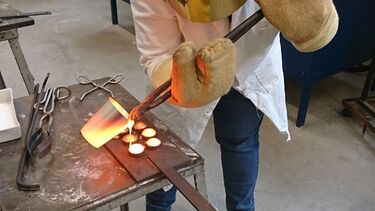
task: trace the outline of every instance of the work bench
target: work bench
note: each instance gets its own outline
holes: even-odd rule
[[[34,20],[28,16],[24,18],[8,19],[3,19],[5,20],[0,19],[0,41],[8,41],[14,56],[22,77],[24,81],[28,93],[32,93],[34,88],[34,80],[33,76],[30,71],[18,40],[19,35],[18,32],[18,28],[29,26],[34,24]],[[13,8],[9,5],[0,0],[0,16],[14,15],[21,14],[21,12]],[[0,71],[0,88],[5,88],[5,84]]]
[[[128,210],[127,204],[131,201],[170,184],[167,178],[163,176],[160,172],[142,181],[137,181],[109,151],[106,147],[95,148],[88,144],[80,134],[80,130],[85,123],[108,99],[108,93],[98,90],[88,96],[82,101],[78,100],[81,94],[93,87],[80,85],[69,86],[72,92],[71,98],[57,102],[51,136],[53,141],[51,152],[45,157],[41,159],[36,158],[26,177],[30,183],[39,183],[41,187],[40,191],[30,192],[18,191],[16,184],[16,177],[20,156],[24,146],[24,139],[16,140],[0,144],[0,210],[109,210],[121,206],[121,210]],[[158,131],[164,145],[173,146],[173,150],[181,152],[188,156],[189,161],[177,167],[177,171],[185,177],[194,175],[195,187],[203,196],[207,197],[204,170],[204,159],[174,134],[150,112],[143,117]],[[16,114],[22,129],[23,135],[31,111],[32,95],[15,99]],[[137,100],[118,84],[112,85],[106,86],[113,91],[116,100],[128,111],[138,104]],[[99,83],[107,79],[100,79]]]

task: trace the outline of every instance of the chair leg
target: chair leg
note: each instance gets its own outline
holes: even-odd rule
[[[118,17],[117,8],[117,4],[116,0],[110,0],[111,10],[112,23],[113,25],[117,25],[118,23]]]
[[[121,204],[120,209],[122,211],[129,211],[129,204],[127,203],[122,205]]]
[[[304,85],[302,95],[300,100],[299,109],[297,117],[296,126],[299,127],[303,126],[304,125],[307,112],[309,102],[311,91],[311,85]]]
[[[34,90],[35,85],[34,82],[34,78],[30,71],[26,61],[20,45],[18,39],[18,31],[16,30],[12,30],[8,32],[15,34],[14,35],[14,37],[8,40],[10,46],[20,71],[21,75],[23,79],[27,90],[29,94],[32,94]]]
[[[5,89],[6,87],[4,80],[2,76],[1,71],[0,72],[0,89]]]
[[[364,100],[368,97],[370,90],[372,91],[375,90],[375,59],[373,60],[372,61],[370,68],[369,66],[368,72],[364,86],[362,90],[361,99]]]

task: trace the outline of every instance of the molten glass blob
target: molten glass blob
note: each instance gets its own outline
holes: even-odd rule
[[[141,134],[143,137],[147,138],[151,138],[155,136],[156,134],[156,130],[152,128],[147,128],[143,130]]]
[[[133,134],[128,134],[123,137],[123,141],[126,143],[132,143],[136,141],[137,141],[138,138],[137,135]]]
[[[81,133],[88,143],[97,148],[99,148],[124,130],[129,127],[128,124],[133,122],[127,120],[128,116],[127,112],[118,102],[111,98],[109,99],[89,120],[84,126],[81,130]]]
[[[147,140],[146,143],[149,148],[156,148],[161,145],[161,143],[160,139],[156,138],[151,138]]]
[[[140,122],[136,122],[134,126],[134,130],[139,131],[140,131],[144,130],[147,126],[144,122],[138,121]]]
[[[135,144],[131,144],[129,145],[129,149],[128,149],[130,154],[133,155],[137,156],[138,155],[142,154],[143,153],[145,148],[142,144],[136,143]]]

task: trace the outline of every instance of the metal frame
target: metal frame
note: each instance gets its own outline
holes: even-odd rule
[[[0,32],[0,42],[3,41],[8,41],[14,56],[24,82],[27,90],[29,94],[33,93],[34,87],[35,87],[34,78],[30,71],[26,61],[20,45],[18,39],[19,35],[18,34],[18,30],[16,29]],[[0,72],[0,76],[1,78],[1,74]]]
[[[147,180],[139,184],[134,185],[120,191],[116,193],[101,198],[91,203],[76,207],[70,210],[97,210],[101,211],[106,210],[111,210],[118,207],[122,210],[129,210],[128,204],[129,202],[161,188],[162,188],[171,184],[167,178],[163,176],[159,176],[159,177]],[[203,196],[207,199],[207,190],[205,181],[204,160],[200,156],[200,159],[195,158],[194,164],[187,167],[181,168],[176,170],[184,177],[194,176],[195,186],[196,190]]]
[[[117,5],[117,1],[115,0],[110,0],[111,13],[112,23],[113,25],[117,25],[118,23],[118,16]],[[130,0],[121,0],[123,1],[129,4],[130,4]]]
[[[375,97],[369,97],[369,93],[374,82],[375,76],[375,59],[373,59],[371,64],[369,68],[365,83],[362,92],[361,97],[355,98],[343,99],[342,103],[347,111],[349,111],[357,120],[361,121],[364,125],[362,133],[365,133],[367,128],[368,128],[375,133]]]
[[[6,87],[6,85],[1,73],[1,69],[0,72],[0,89],[5,89]]]

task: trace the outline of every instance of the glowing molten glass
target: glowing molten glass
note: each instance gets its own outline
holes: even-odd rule
[[[132,143],[136,141],[137,141],[138,138],[137,135],[133,134],[128,134],[123,137],[123,141],[126,143]]]
[[[127,112],[118,102],[111,98],[109,100],[94,114],[84,126],[81,130],[81,133],[86,140],[93,146],[97,148],[100,147],[120,133],[132,123],[134,124],[134,121],[127,121],[128,116]]]
[[[134,128],[136,131],[142,131],[143,130],[148,126],[143,122],[140,121],[135,123]]]
[[[142,144],[136,143],[134,144],[130,144],[129,147],[129,153],[131,153],[133,155],[139,155],[143,153],[145,148]]]
[[[155,130],[152,128],[147,128],[143,130],[141,134],[143,137],[150,138],[155,136],[156,134],[156,130]]]
[[[161,143],[160,139],[156,138],[151,138],[146,141],[147,146],[151,148],[155,148],[159,146],[160,146]]]

